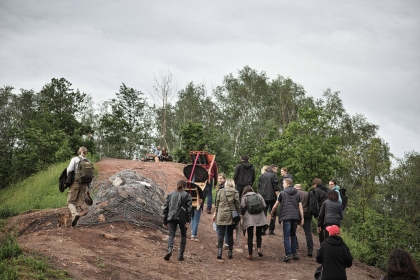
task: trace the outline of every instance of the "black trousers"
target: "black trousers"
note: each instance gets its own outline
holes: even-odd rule
[[[180,251],[183,252],[185,251],[186,243],[186,238],[187,236],[186,231],[186,227],[183,225],[179,224],[175,221],[172,221],[168,222],[169,235],[168,242],[168,247],[173,247],[175,234],[178,224],[180,229],[181,234]]]
[[[276,201],[274,200],[265,200],[266,206],[267,208],[265,212],[264,213],[267,217],[267,212],[271,212],[274,205]],[[277,214],[275,211],[271,217],[271,218],[269,226],[269,231],[274,231],[275,227],[275,222]]]
[[[249,255],[252,255],[253,249],[253,238],[254,226],[251,226],[247,228],[248,244],[248,251]],[[256,232],[257,248],[261,248],[262,244],[262,231],[264,226],[257,226],[256,228]]]
[[[228,236],[228,240],[229,250],[232,251],[233,247],[233,230],[235,229],[236,225],[237,224],[234,224],[230,225],[218,225],[218,248],[223,248],[225,233],[227,229]]]

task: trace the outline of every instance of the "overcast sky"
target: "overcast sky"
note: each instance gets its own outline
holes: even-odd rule
[[[0,86],[10,85],[16,88],[39,90],[53,78],[65,77],[74,87],[92,95],[95,102],[113,98],[122,83],[148,94],[152,93],[153,76],[170,69],[180,89],[190,82],[205,83],[210,93],[212,86],[221,85],[224,76],[238,71],[247,65],[258,71],[265,71],[270,79],[282,74],[305,87],[308,96],[321,97],[324,90],[340,91],[345,108],[351,114],[362,113],[371,122],[380,126],[379,134],[390,146],[391,152],[402,158],[405,151],[420,151],[420,0],[334,1],[255,1],[242,0],[206,1],[167,1],[53,0],[45,1],[0,0]]]

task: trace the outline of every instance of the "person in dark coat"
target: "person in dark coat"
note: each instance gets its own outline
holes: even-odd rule
[[[273,212],[272,209],[275,203],[280,190],[279,185],[279,179],[276,173],[278,168],[274,163],[268,167],[266,172],[259,177],[258,188],[258,192],[264,199],[267,206],[267,212]],[[269,234],[274,236],[276,212],[274,212],[271,218],[269,228]],[[267,232],[263,231],[263,236]],[[267,214],[266,210],[264,213]]]
[[[321,207],[317,222],[318,222],[318,234],[323,228],[324,230],[327,226],[336,225],[340,228],[340,221],[342,220],[343,214],[342,205],[338,201],[338,195],[336,191],[332,191],[328,193],[328,198],[324,202]],[[328,236],[328,230],[324,233],[326,239]]]
[[[294,260],[300,259],[296,251],[297,242],[296,233],[297,225],[300,223],[303,227],[304,221],[304,216],[303,209],[299,194],[297,189],[292,186],[292,180],[289,178],[285,178],[283,181],[284,186],[284,190],[280,192],[277,200],[272,209],[271,214],[275,213],[277,206],[280,205],[280,210],[279,219],[283,224],[283,232],[284,242],[285,256],[283,260],[285,262],[289,261],[293,255]]]
[[[309,196],[307,192],[301,189],[301,185],[299,184],[295,184],[293,188],[297,189],[299,194],[303,209],[304,215],[304,223],[303,227],[305,234],[307,246],[307,256],[312,257],[313,251],[313,239],[311,229],[312,216],[310,215],[309,208]],[[297,246],[297,250],[299,248],[298,244]]]
[[[317,199],[319,209],[321,209],[323,202],[327,199],[329,191],[329,190],[330,189],[323,185],[321,179],[317,178],[315,178],[312,183],[314,190],[316,201]],[[324,241],[325,237],[325,228],[321,228],[321,230],[319,233],[319,240],[320,244]],[[318,215],[314,217],[318,219],[319,212]]]
[[[392,250],[389,256],[387,265],[386,274],[380,280],[420,280],[420,274],[416,262],[410,253],[403,249],[397,248]]]
[[[248,185],[252,186],[255,180],[255,171],[253,165],[247,160],[249,160],[248,156],[241,156],[241,163],[236,166],[235,168],[233,180],[234,180],[236,187],[237,192],[238,191],[239,195],[239,199],[241,199],[243,188]]]
[[[184,191],[187,183],[183,180],[179,180],[177,183],[177,190],[167,195],[166,200],[163,211],[163,224],[165,228],[169,228],[168,250],[164,257],[165,260],[169,260],[172,255],[174,239],[176,230],[178,225],[180,229],[181,234],[181,238],[179,254],[178,260],[183,261],[184,259],[183,254],[185,250],[186,244],[186,239],[187,235],[186,232],[187,228],[191,221],[192,203],[191,195]],[[187,222],[185,225],[180,223],[177,217],[178,210],[182,207],[184,208],[187,216]]]
[[[353,258],[351,254],[349,249],[340,236],[340,229],[337,225],[327,226],[326,229],[329,233],[329,237],[322,243],[320,248],[317,252],[316,261],[322,265],[321,280],[346,280],[347,278],[345,269],[352,266],[352,262]]]

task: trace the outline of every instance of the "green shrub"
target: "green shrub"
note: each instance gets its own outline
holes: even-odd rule
[[[15,238],[14,238],[9,234],[7,234],[4,241],[0,244],[0,261],[15,257],[16,257],[22,253],[22,251],[20,247]]]

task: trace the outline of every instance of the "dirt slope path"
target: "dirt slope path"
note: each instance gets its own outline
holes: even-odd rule
[[[301,248],[298,252],[300,260],[283,263],[282,259],[284,255],[283,242],[280,226],[275,230],[276,236],[263,236],[263,249],[264,257],[255,256],[251,262],[247,258],[246,237],[242,236],[241,246],[235,244],[233,259],[229,260],[225,251],[222,260],[217,260],[216,235],[212,228],[211,215],[203,213],[198,232],[199,242],[188,241],[185,255],[186,261],[178,262],[176,258],[179,241],[179,235],[175,240],[175,253],[169,262],[162,259],[166,250],[167,238],[165,233],[124,223],[105,224],[93,227],[78,227],[71,229],[62,229],[57,226],[57,218],[59,214],[68,212],[67,208],[63,208],[23,214],[10,220],[20,232],[19,243],[28,251],[38,251],[46,255],[54,267],[67,270],[73,279],[234,279],[313,279],[313,274],[317,266],[314,258],[306,257],[305,252],[306,245],[303,230],[298,228],[298,237]],[[167,191],[172,191],[177,181],[183,177],[182,172],[184,165],[173,163],[149,163],[127,160],[105,159],[96,164],[100,169],[99,182],[124,169],[132,169],[145,176],[156,176],[157,184],[167,184]],[[379,279],[382,273],[378,270],[355,261],[353,267],[348,270],[348,279]],[[156,171],[162,172],[165,176],[157,175]]]

